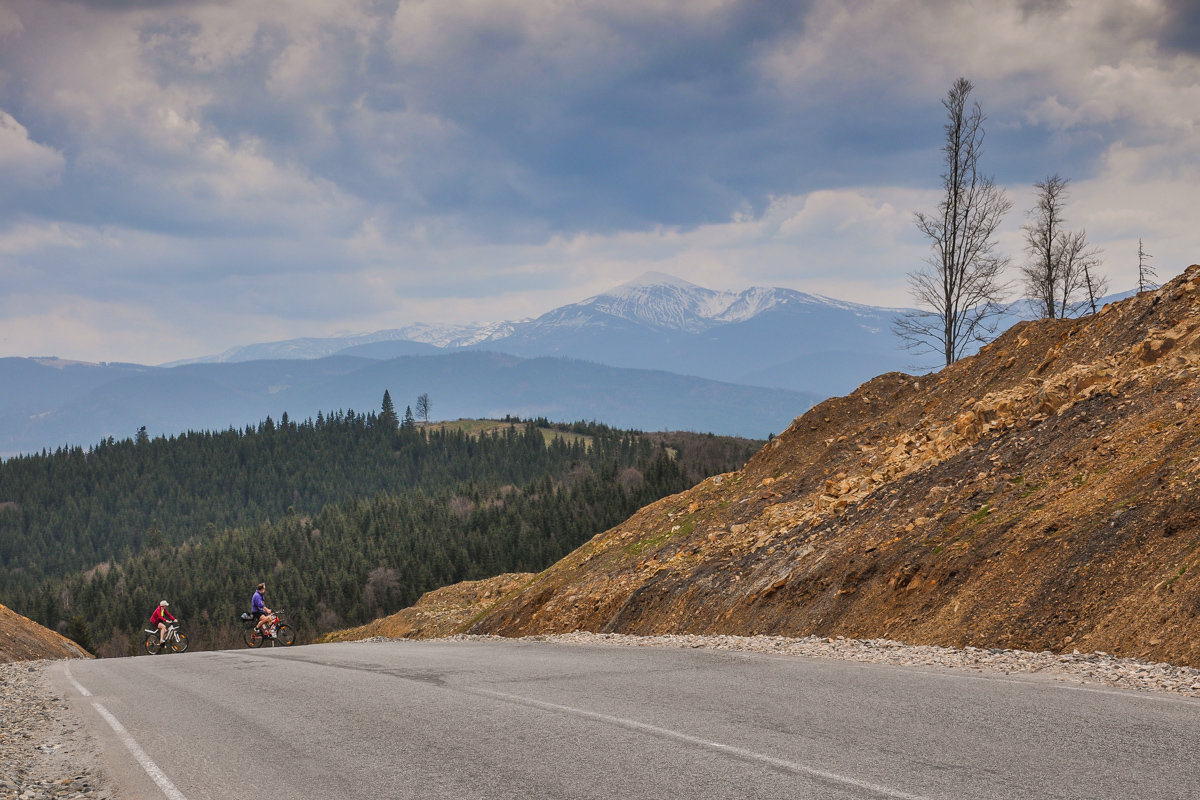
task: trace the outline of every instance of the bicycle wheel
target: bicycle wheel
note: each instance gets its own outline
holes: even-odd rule
[[[244,640],[249,648],[256,648],[262,645],[263,640],[260,632],[254,628],[247,628],[244,632]]]
[[[294,632],[287,624],[280,624],[277,629],[275,638],[272,642],[281,646],[292,646],[295,636]]]
[[[181,630],[176,633],[177,638],[171,642],[171,650],[176,653],[184,653],[188,648],[189,643],[187,635],[184,631]]]
[[[160,649],[160,647],[157,634],[149,634],[144,641],[144,648],[148,654],[154,655],[158,653]]]

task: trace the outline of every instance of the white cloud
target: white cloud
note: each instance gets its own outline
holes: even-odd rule
[[[12,225],[8,230],[0,231],[0,254],[9,256],[40,252],[61,248],[80,249],[86,247],[89,231],[68,226],[57,222],[41,223],[23,222]]]
[[[0,192],[48,188],[56,184],[65,165],[65,159],[57,150],[32,140],[27,129],[10,114],[0,108],[0,171],[5,177],[0,183]]]
[[[1057,129],[1113,123],[1140,132],[1168,129],[1193,134],[1200,97],[1200,60],[1163,49],[1158,42],[1170,17],[1162,0],[1094,0],[1084,3],[1049,3],[1029,11],[1014,0],[997,3],[929,2],[924,4],[879,2],[842,3],[837,0],[819,1],[802,32],[772,45],[760,62],[765,75],[792,92],[827,91],[840,93],[857,86],[874,86],[890,95],[919,100],[943,96],[951,81],[963,74],[976,84],[985,109],[995,117],[1009,116]]]
[[[542,243],[461,245],[453,231],[440,231],[432,241],[423,227],[406,232],[389,230],[377,217],[366,222],[352,240],[352,250],[378,266],[372,269],[376,290],[391,293],[399,313],[420,314],[420,306],[405,300],[413,296],[456,294],[455,302],[438,309],[444,321],[491,321],[540,314],[557,305],[572,303],[648,271],[667,272],[712,288],[741,288],[753,284],[782,286],[870,303],[905,304],[905,273],[926,254],[911,225],[913,211],[936,200],[930,194],[895,188],[860,188],[776,198],[761,215],[740,214],[726,222],[692,227],[658,226],[650,230],[551,237]],[[410,316],[403,322],[432,321],[432,317]]]
[[[187,331],[172,323],[171,319],[155,313],[148,307],[130,303],[94,301],[88,298],[60,298],[47,307],[44,296],[37,295],[14,295],[0,306],[0,350],[31,356],[68,354],[78,360],[95,362],[121,360],[124,354],[135,354],[140,363],[164,363],[172,353],[193,352],[204,345]],[[150,330],[156,332],[152,337],[145,334]]]

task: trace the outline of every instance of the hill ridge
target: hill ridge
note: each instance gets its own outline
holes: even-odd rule
[[[1200,427],[1191,412],[1200,396],[1200,266],[1194,266],[1158,290],[1115,303],[1089,318],[1019,323],[976,355],[929,376],[888,373],[812,408],[753,457],[742,471],[710,478],[689,491],[655,502],[572,553],[489,610],[469,632],[514,635],[570,632],[775,634],[880,637],[921,644],[997,646],[1068,651],[1078,647],[1186,664],[1200,661],[1200,627],[1192,620],[1200,598],[1200,499]]]

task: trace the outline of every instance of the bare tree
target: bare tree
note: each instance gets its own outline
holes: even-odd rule
[[[940,353],[947,366],[962,357],[970,344],[986,342],[994,333],[996,315],[1008,289],[1000,277],[1009,260],[995,254],[994,234],[1011,205],[1003,190],[980,171],[985,116],[978,102],[968,103],[973,86],[966,78],[957,79],[942,102],[947,112],[943,150],[946,170],[941,176],[944,194],[935,214],[916,213],[914,220],[917,227],[931,242],[932,253],[925,266],[909,274],[909,284],[918,309],[897,318],[893,329],[910,351]]]
[[[1087,245],[1085,229],[1067,235],[1063,250],[1063,268],[1064,272],[1063,291],[1060,297],[1060,316],[1075,315],[1087,308],[1088,313],[1095,314],[1098,310],[1098,302],[1108,290],[1108,279],[1098,273],[1101,249]],[[1080,298],[1077,302],[1075,296]]]
[[[1064,205],[1068,196],[1069,180],[1056,174],[1034,185],[1038,192],[1037,203],[1028,213],[1030,221],[1024,226],[1027,260],[1022,269],[1027,297],[1038,307],[1042,317],[1051,319],[1072,316],[1089,306],[1094,314],[1097,301],[1107,287],[1107,281],[1098,274],[1100,250],[1088,245],[1085,231],[1067,231],[1065,225]]]
[[[430,396],[426,393],[422,393],[417,399],[416,404],[416,413],[417,417],[423,420],[426,425],[428,425],[431,408]]]
[[[1063,212],[1068,181],[1056,174],[1034,185],[1038,192],[1036,205],[1027,213],[1031,220],[1024,227],[1028,259],[1021,269],[1025,279],[1026,296],[1035,302],[1044,318],[1057,318],[1057,291],[1060,281],[1060,245],[1058,237],[1064,225]]]
[[[1138,293],[1157,287],[1153,281],[1157,276],[1156,272],[1146,261],[1153,257],[1144,251],[1143,243],[1141,238],[1139,238],[1138,260]]]
[[[363,602],[369,612],[376,613],[381,610],[387,611],[391,608],[392,602],[400,587],[399,576],[394,569],[380,565],[370,571],[363,589]]]

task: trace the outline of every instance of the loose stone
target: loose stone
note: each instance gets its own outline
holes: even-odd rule
[[[93,800],[109,800],[113,796],[97,789],[99,778],[89,767],[94,757],[93,744],[69,720],[68,710],[62,697],[55,693],[42,671],[47,662],[0,663],[0,771],[0,800],[77,800],[84,797]]]

